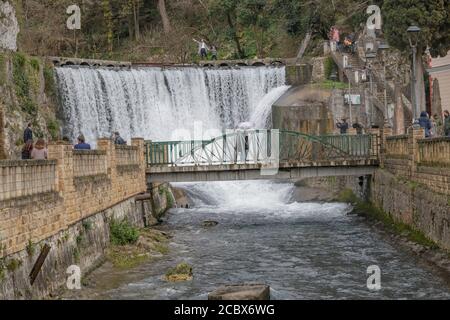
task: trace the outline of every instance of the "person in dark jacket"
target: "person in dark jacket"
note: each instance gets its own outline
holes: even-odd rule
[[[85,142],[85,137],[82,135],[81,134],[78,138],[78,145],[77,143],[74,147],[75,150],[91,150],[91,146]]]
[[[126,141],[120,136],[119,132],[115,132],[114,135],[114,143],[117,145],[126,145]]]
[[[33,135],[32,126],[32,122],[28,123],[27,127],[24,132],[24,135],[23,140],[25,144],[30,140],[33,140]]]
[[[352,126],[352,127],[357,130],[356,131],[358,135],[362,135],[363,134],[363,130],[364,128],[362,124],[360,124],[358,119],[357,118],[355,122],[354,122]]]
[[[336,125],[340,130],[340,134],[347,134],[347,130],[349,129],[349,125],[346,120],[345,118],[341,120],[343,121],[342,122],[338,122]]]
[[[450,137],[450,112],[447,110],[445,110],[444,113],[444,125],[443,123],[444,134],[445,136]]]
[[[28,140],[22,149],[22,160],[29,160],[31,159],[31,155],[33,148],[33,140]]]
[[[428,138],[432,135],[431,134],[432,125],[428,115],[426,111],[422,111],[420,117],[418,120],[419,124],[421,128],[424,128],[425,132],[425,137]]]

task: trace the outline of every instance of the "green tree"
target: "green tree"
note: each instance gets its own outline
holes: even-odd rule
[[[420,35],[421,55],[428,45],[430,49],[430,53],[435,57],[439,55],[445,56],[450,48],[450,1],[442,0],[385,0],[382,8],[382,12],[384,19],[384,31],[389,42],[398,49],[405,51],[409,49],[409,43],[406,31],[410,25],[418,25],[422,30]]]
[[[238,22],[238,16],[237,18],[238,10],[237,10],[240,0],[210,0],[209,7],[209,13],[210,17],[215,19],[215,21],[224,22],[226,27],[225,30],[226,38],[230,39],[234,41],[236,46],[236,56],[239,58],[244,58],[245,54],[241,44],[241,37],[240,33],[241,31]]]
[[[409,51],[409,45],[408,36],[406,31],[409,25],[418,25],[421,29],[419,45],[417,52],[416,63],[417,78],[415,89],[416,99],[421,107],[421,111],[425,109],[425,94],[424,69],[422,57],[427,47],[429,48],[432,56],[445,56],[450,49],[450,2],[447,0],[385,0],[382,8],[382,12],[384,19],[384,29],[388,42],[393,46],[405,52]]]

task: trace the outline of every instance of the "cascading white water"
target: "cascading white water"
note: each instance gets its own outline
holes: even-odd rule
[[[229,69],[214,69],[186,68],[172,69],[146,68],[127,70],[115,70],[99,68],[62,67],[55,69],[65,118],[65,134],[73,139],[82,132],[90,143],[94,142],[97,138],[110,136],[113,131],[119,131],[124,138],[128,140],[132,137],[142,137],[155,140],[171,140],[175,131],[193,132],[194,128],[200,126],[203,131],[213,129],[219,130],[235,128],[239,123],[254,119],[256,125],[265,125],[270,105],[288,89],[285,85],[285,67],[268,67]]]

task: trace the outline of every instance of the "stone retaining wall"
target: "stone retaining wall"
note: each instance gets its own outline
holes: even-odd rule
[[[132,146],[118,148],[108,139],[99,139],[98,144],[98,150],[84,151],[74,151],[72,146],[67,144],[51,144],[48,148],[49,161],[0,161],[0,258],[24,250],[29,242],[36,243],[53,236],[67,229],[82,220],[103,211],[146,191],[145,173],[146,165],[144,159],[144,139],[132,139]]]

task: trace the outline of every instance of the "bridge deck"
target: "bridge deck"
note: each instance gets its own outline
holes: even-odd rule
[[[234,164],[183,166],[152,166],[147,169],[147,182],[177,182],[222,181],[245,180],[299,179],[314,177],[337,176],[356,176],[371,175],[378,166],[378,159],[361,159],[359,160],[325,161],[315,162],[287,162],[274,166],[269,166],[261,164]]]

